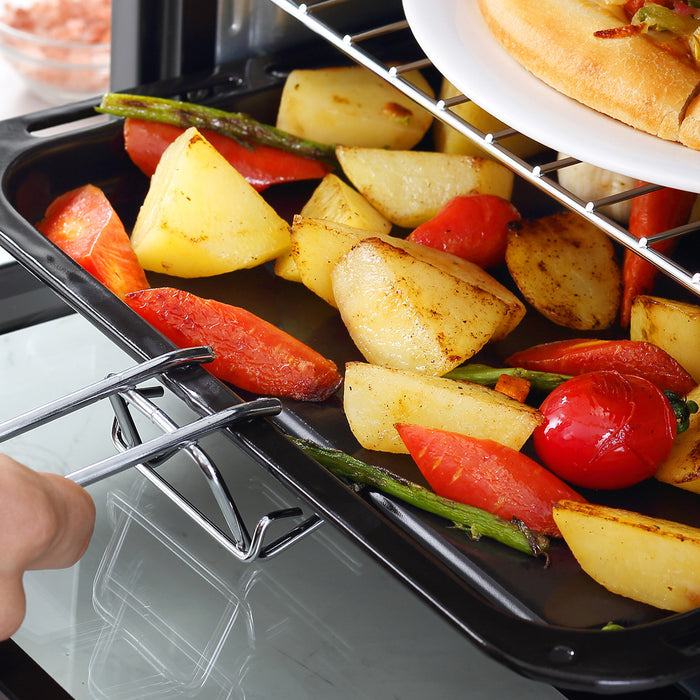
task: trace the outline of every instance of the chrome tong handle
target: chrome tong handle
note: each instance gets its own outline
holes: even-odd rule
[[[166,432],[172,432],[178,428],[177,424],[138,390],[131,389],[109,398],[115,414],[112,429],[112,442],[123,452],[142,442],[138,430],[129,410],[129,404],[134,406],[154,424]],[[245,547],[250,546],[250,536],[228,488],[217,467],[202,448],[198,445],[188,445],[182,449],[197,466],[204,477],[238,546]],[[155,465],[149,463],[135,466],[141,472],[141,466],[152,471]]]
[[[0,424],[0,443],[108,397],[114,407],[120,435],[114,444],[123,449],[121,453],[66,475],[68,479],[85,486],[132,467],[136,468],[217,541],[240,560],[246,562],[273,557],[319,527],[324,522],[314,514],[271,543],[264,545],[265,532],[274,521],[302,515],[300,508],[288,508],[270,513],[259,520],[251,536],[247,531],[228,490],[216,468],[196,443],[198,439],[233,423],[251,418],[278,414],[283,407],[277,398],[262,398],[238,404],[180,427],[145,398],[152,390],[136,388],[138,384],[168,371],[194,363],[209,362],[215,358],[211,346],[175,350],[143,362],[130,369],[108,376],[102,380]],[[152,464],[167,458],[180,449],[196,461],[206,478],[233,536],[233,540],[222,532],[155,471]],[[135,427],[131,430],[126,401],[135,405],[166,433],[145,443],[139,442]]]
[[[160,457],[193,444],[200,438],[231,423],[256,416],[274,415],[280,412],[282,403],[276,398],[261,398],[226,408],[218,413],[206,416],[190,424],[134,446],[123,452],[66,475],[70,479],[83,486],[87,486],[107,477],[149,460]]]
[[[224,518],[233,539],[219,529],[164,478],[156,470],[150,463],[135,464],[135,468],[198,525],[241,562],[269,559],[284,551],[300,539],[318,528],[323,522],[318,516],[312,515],[270,543],[265,544],[265,536],[269,526],[277,521],[303,515],[301,509],[296,507],[287,508],[268,513],[259,520],[251,536],[217,467],[198,445],[188,445],[182,449],[193,461],[204,476]],[[140,442],[138,432],[129,412],[128,405],[132,405],[159,427],[169,433],[177,428],[170,418],[154,405],[138,390],[130,390],[110,398],[115,414],[112,432],[115,445],[120,449],[127,450]]]
[[[133,388],[140,383],[177,367],[193,363],[202,363],[214,360],[214,351],[210,346],[174,350],[139,364],[132,368],[116,374],[112,374],[97,382],[0,424],[0,441],[8,440],[32,429],[48,423],[57,418],[80,409],[125,389]]]

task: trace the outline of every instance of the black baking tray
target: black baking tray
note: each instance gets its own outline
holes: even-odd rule
[[[322,404],[283,401],[283,413],[272,419],[260,419],[227,432],[232,440],[254,455],[262,465],[309,504],[310,508],[345,532],[484,651],[525,676],[573,691],[607,694],[639,692],[663,687],[700,675],[700,611],[674,615],[611,594],[584,575],[562,542],[553,541],[550,565],[485,539],[474,543],[436,517],[420,513],[369,488],[358,489],[333,476],[300,451],[284,435],[290,433],[332,445],[422,483],[421,475],[408,456],[371,453],[360,448],[349,430],[342,410],[342,391]],[[0,244],[24,267],[137,361],[171,350],[173,345],[47,240],[33,226],[56,195],[89,182],[103,188],[129,229],[149,184],[124,153],[121,120],[95,116],[95,99],[1,122]],[[298,284],[276,278],[268,265],[215,278],[184,280],[148,274],[152,286],[170,285],[245,307],[306,342],[342,367],[346,361],[362,359],[350,340],[336,311]],[[274,122],[277,101],[288,66],[273,58],[257,57],[206,75],[179,79],[142,88],[142,92],[203,101],[252,114],[265,121]],[[697,496],[650,480],[623,492],[596,494],[594,500],[700,526]],[[214,379],[204,368],[196,367],[167,374],[164,380],[179,397],[203,415],[252,397]],[[518,330],[502,345],[489,349],[491,360],[536,339],[564,337],[567,332],[530,311]],[[315,182],[271,187],[264,195],[288,218],[312,192]],[[522,182],[516,182],[515,202],[526,217],[546,212],[553,204]],[[600,630],[610,620],[625,628],[613,632]],[[294,556],[293,548],[281,556]]]

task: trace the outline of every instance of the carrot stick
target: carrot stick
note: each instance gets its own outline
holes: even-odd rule
[[[697,196],[697,194],[669,188],[662,188],[632,199],[629,232],[639,239],[669,230],[687,223],[688,219]],[[638,295],[651,293],[658,274],[657,268],[629,249],[625,251],[623,266],[623,294],[620,311],[620,325],[625,328],[629,326],[632,301]],[[663,254],[670,254],[675,247],[677,239],[670,238],[656,243],[653,248]]]

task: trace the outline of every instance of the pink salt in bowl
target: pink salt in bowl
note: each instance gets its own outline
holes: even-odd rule
[[[8,2],[0,2],[0,51],[5,59],[25,81],[30,91],[50,105],[77,101],[98,95],[109,89],[110,71],[110,40],[111,17],[110,0],[15,0]]]

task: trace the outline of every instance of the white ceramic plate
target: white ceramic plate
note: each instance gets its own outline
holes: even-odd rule
[[[592,110],[552,89],[519,65],[491,35],[479,11],[477,0],[403,0],[406,18],[420,46],[439,71],[464,94],[499,119],[526,135],[547,146],[603,168],[660,185],[700,192],[700,152],[645,134]]]

